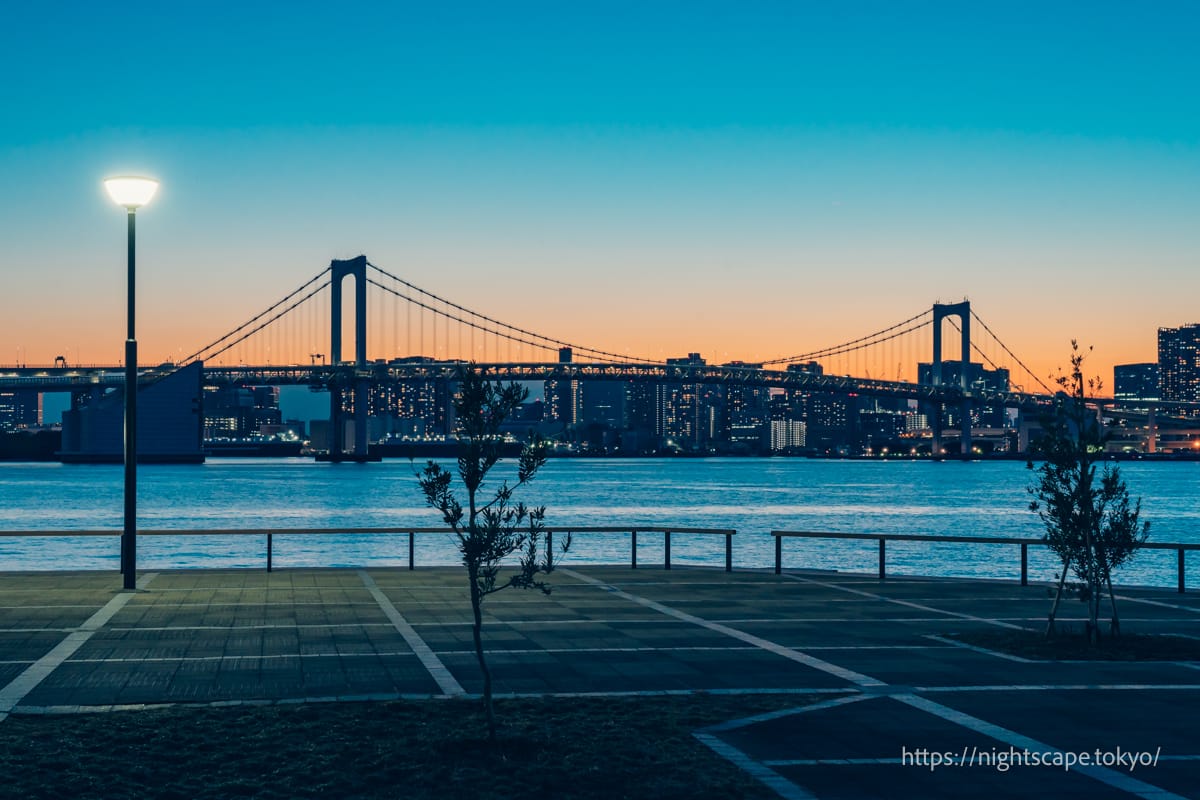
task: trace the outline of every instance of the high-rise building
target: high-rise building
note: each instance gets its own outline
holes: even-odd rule
[[[771,420],[769,445],[772,452],[784,452],[802,449],[806,447],[806,423],[802,421],[789,419]]]
[[[451,432],[449,409],[453,393],[451,380],[439,377],[394,380],[387,383],[372,383],[368,390],[368,417],[381,419],[384,432],[407,438],[440,437]],[[353,413],[353,396],[348,392],[344,412]]]
[[[659,444],[656,431],[657,423],[657,384],[649,381],[631,381],[625,384],[625,432],[622,438],[624,448],[631,452],[649,453],[658,450]]]
[[[770,396],[768,403],[769,412],[768,441],[769,449],[773,452],[784,452],[803,448],[808,444],[807,439],[808,426],[802,418],[804,411],[803,407],[795,405],[789,394],[780,392]]]
[[[1200,323],[1174,328],[1158,328],[1158,361],[1160,394],[1161,400],[1193,402],[1200,401]]]
[[[711,439],[711,433],[715,423],[711,393],[706,392],[703,384],[671,381],[658,384],[658,392],[656,434],[666,441],[668,447],[694,452],[703,449]],[[668,366],[703,366],[707,362],[697,353],[689,353],[686,358],[667,359]]]
[[[282,421],[278,404],[278,388],[270,386],[251,387],[243,386],[210,386],[204,388],[204,439],[231,438],[244,438],[259,433],[263,426],[279,425]]]
[[[579,422],[582,408],[579,380],[548,380],[543,383],[545,421],[566,426],[574,425]],[[573,359],[572,349],[568,347],[559,349],[559,363],[571,363]]]
[[[1113,397],[1119,400],[1160,400],[1159,381],[1159,365],[1155,363],[1140,363],[1136,364],[1114,365]]]
[[[752,453],[760,451],[765,443],[769,446],[770,390],[764,386],[730,384],[723,387],[722,424],[717,438],[721,439],[731,453]],[[727,366],[749,369],[761,369],[762,364],[747,364],[743,362],[730,362]]]
[[[597,425],[619,430],[625,426],[625,403],[626,397],[625,384],[620,381],[589,380],[580,382],[580,422],[585,425]]]

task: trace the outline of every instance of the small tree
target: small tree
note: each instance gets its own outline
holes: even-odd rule
[[[535,436],[522,449],[518,459],[517,481],[511,486],[504,480],[487,502],[481,503],[480,492],[487,474],[501,459],[505,441],[499,428],[528,396],[528,390],[518,384],[492,384],[472,365],[459,371],[459,392],[453,402],[459,428],[460,453],[456,468],[465,489],[467,503],[465,509],[453,492],[451,472],[430,460],[417,477],[428,505],[438,510],[456,536],[458,548],[467,571],[473,619],[473,637],[477,660],[483,676],[483,696],[490,742],[496,742],[496,727],[492,694],[492,680],[482,643],[482,604],[487,596],[508,588],[537,589],[548,595],[552,588],[537,576],[554,570],[551,553],[542,547],[545,509],[512,502],[514,490],[527,483],[546,462],[546,443]],[[503,560],[518,553],[519,565],[504,581],[499,577]],[[571,542],[569,534],[560,547],[565,553]]]
[[[1063,563],[1045,634],[1047,638],[1054,634],[1054,622],[1069,570],[1079,578],[1078,596],[1088,604],[1087,639],[1094,644],[1099,640],[1098,619],[1102,589],[1107,588],[1112,612],[1110,632],[1119,635],[1119,621],[1111,578],[1111,571],[1128,560],[1148,536],[1149,522],[1139,524],[1140,498],[1131,504],[1128,491],[1117,467],[1107,463],[1097,478],[1096,462],[1103,457],[1104,446],[1110,437],[1103,424],[1099,412],[1087,408],[1087,394],[1100,391],[1102,384],[1098,378],[1084,379],[1082,366],[1086,356],[1072,339],[1071,372],[1055,379],[1060,388],[1053,412],[1044,419],[1045,432],[1034,444],[1034,451],[1044,459],[1036,469],[1032,460],[1026,465],[1037,474],[1028,491],[1034,496],[1029,509],[1039,514],[1046,528],[1045,542]]]

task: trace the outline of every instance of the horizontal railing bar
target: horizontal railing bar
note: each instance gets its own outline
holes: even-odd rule
[[[920,534],[891,534],[840,532],[782,531],[771,531],[770,535],[776,537],[845,539],[877,541],[881,539],[892,541],[910,541],[966,543],[1047,545],[1046,541],[1039,538]],[[1200,543],[1145,542],[1139,547],[1148,549],[1191,550],[1200,550]]]
[[[453,532],[448,528],[427,528],[403,526],[398,527],[350,528],[241,528],[219,529],[151,529],[138,530],[136,534],[145,536],[236,535],[298,534],[303,535],[335,535],[433,533],[448,534]],[[555,527],[542,529],[548,533],[623,533],[640,532],[682,534],[705,534],[731,536],[737,534],[735,529],[680,528],[661,526],[583,527]],[[0,530],[0,537],[64,537],[87,536],[116,536],[123,532],[119,529],[89,530]]]

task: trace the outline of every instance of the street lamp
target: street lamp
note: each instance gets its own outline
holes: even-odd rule
[[[136,589],[136,472],[137,450],[136,430],[137,386],[137,347],[135,335],[135,220],[136,210],[150,201],[159,187],[156,180],[143,177],[122,176],[104,179],[105,188],[112,199],[127,210],[127,338],[125,344],[124,468],[124,522],[121,540],[121,568],[124,590]]]

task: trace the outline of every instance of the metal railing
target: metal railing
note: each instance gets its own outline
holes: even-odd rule
[[[370,528],[252,528],[230,529],[149,529],[137,531],[139,536],[264,536],[266,568],[269,573],[274,567],[274,538],[281,535],[408,535],[408,570],[415,569],[415,539],[418,534],[452,535],[452,530],[442,527],[374,527]],[[549,562],[554,563],[554,534],[626,533],[631,536],[630,565],[635,570],[638,566],[638,533],[663,534],[664,552],[663,569],[671,570],[672,536],[680,534],[693,535],[721,535],[725,537],[725,572],[732,572],[732,538],[737,532],[733,529],[718,529],[654,526],[600,527],[579,526],[546,528],[546,555]],[[0,531],[0,537],[72,537],[119,536],[122,531],[115,529],[98,530],[36,530]]]
[[[784,538],[878,540],[878,578],[886,579],[886,541],[906,541],[1020,545],[1020,581],[1022,586],[1028,585],[1028,547],[1033,546],[1047,546],[1043,539],[1014,537],[901,534],[881,534],[833,532],[787,531],[778,530],[770,532],[775,538],[775,575],[782,572],[782,542]],[[1185,552],[1200,550],[1200,543],[1177,543],[1147,542],[1139,546],[1144,549],[1177,550],[1178,593],[1185,593]]]

